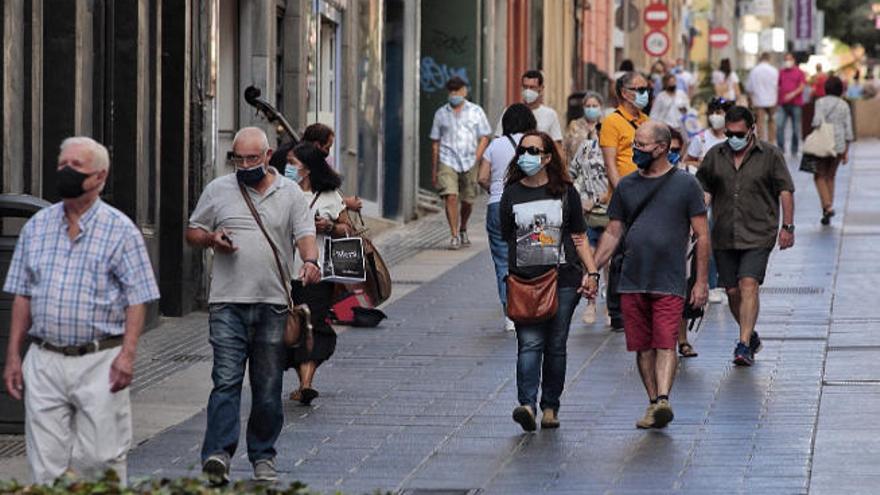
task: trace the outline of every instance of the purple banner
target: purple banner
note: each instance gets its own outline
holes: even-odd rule
[[[813,37],[813,0],[795,0],[795,39],[800,40],[811,40]]]

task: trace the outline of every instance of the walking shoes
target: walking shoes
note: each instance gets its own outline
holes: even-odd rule
[[[202,473],[208,480],[211,485],[215,486],[226,485],[229,481],[229,470],[230,460],[229,455],[225,453],[216,454],[209,456],[203,464]]]
[[[273,482],[278,480],[278,474],[275,465],[274,457],[267,459],[262,459],[255,461],[253,466],[254,474],[253,478],[255,481],[268,482]]]
[[[674,414],[668,400],[664,399],[659,399],[653,410],[653,419],[655,424],[651,425],[655,428],[665,428],[674,418]]]
[[[560,424],[558,417],[553,409],[548,408],[542,411],[541,426],[542,429],[554,429],[559,428]]]
[[[535,414],[531,407],[526,405],[522,405],[515,408],[512,415],[514,421],[518,423],[526,432],[532,432],[536,430],[537,426],[535,418]]]
[[[751,349],[745,344],[741,342],[738,342],[734,352],[734,356],[733,363],[739,366],[751,366],[753,363],[753,357]]]
[[[646,408],[645,415],[640,419],[636,423],[637,428],[642,429],[648,429],[653,427],[655,422],[654,415],[654,410],[657,405],[652,403]]]

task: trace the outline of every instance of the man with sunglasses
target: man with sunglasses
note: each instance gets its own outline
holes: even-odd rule
[[[277,477],[274,446],[283,426],[282,389],[283,366],[287,350],[283,342],[288,306],[287,292],[282,283],[296,278],[291,272],[294,257],[293,240],[304,263],[298,277],[307,285],[320,280],[315,239],[315,223],[305,196],[298,185],[267,165],[272,153],[265,133],[257,127],[246,127],[236,133],[230,158],[236,172],[213,179],[205,188],[189,221],[186,238],[192,246],[214,250],[209,301],[209,330],[213,353],[212,388],[207,409],[207,426],[201,454],[203,472],[213,484],[222,484],[229,481],[230,464],[239,440],[241,391],[246,364],[249,370],[253,401],[246,435],[248,457],[253,466],[255,481],[274,481]],[[279,275],[271,245],[254,218],[242,193],[242,189],[251,197],[274,247],[279,251],[284,273]]]
[[[599,136],[599,141],[611,190],[615,189],[622,178],[636,171],[637,168],[633,161],[633,151],[632,147],[637,128],[649,119],[642,110],[648,105],[650,98],[650,87],[648,82],[639,72],[629,71],[616,80],[615,89],[620,103],[616,110],[604,119]],[[607,288],[606,303],[612,331],[623,331],[623,320],[620,308],[620,298],[617,292],[617,279],[612,275],[619,272],[615,262],[611,269]]]
[[[697,177],[705,191],[707,204],[711,205],[713,213],[712,243],[719,275],[717,284],[726,290],[731,311],[740,328],[739,339],[734,351],[734,363],[741,366],[750,366],[762,345],[755,328],[759,307],[759,287],[763,282],[770,253],[777,243],[782,251],[794,245],[794,185],[780,149],[756,138],[754,115],[746,108],[734,105],[725,116],[727,144],[710,149],[697,172]],[[782,229],[779,229],[781,203]]]

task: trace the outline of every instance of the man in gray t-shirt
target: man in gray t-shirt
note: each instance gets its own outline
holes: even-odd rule
[[[637,351],[637,363],[650,403],[643,418],[636,423],[638,428],[663,428],[674,418],[668,396],[674,379],[677,362],[675,346],[686,301],[694,307],[704,306],[708,296],[708,261],[710,249],[706,211],[701,188],[693,176],[670,165],[666,157],[671,143],[671,133],[666,125],[657,121],[649,121],[640,126],[635,135],[633,160],[640,170],[622,179],[613,194],[608,210],[610,221],[597,247],[596,261],[600,268],[609,261],[619,243],[623,242],[623,260],[619,288],[628,351]],[[692,228],[697,241],[697,282],[689,296],[687,292],[685,269],[689,232]],[[627,232],[625,226],[631,223]]]
[[[304,196],[298,185],[267,165],[272,153],[266,135],[261,129],[252,127],[239,130],[233,142],[233,158],[237,173],[218,177],[206,187],[190,220],[185,237],[192,246],[214,249],[210,298],[210,339],[213,349],[212,389],[207,409],[207,427],[201,454],[203,472],[213,484],[228,482],[230,461],[236,450],[240,428],[240,396],[245,367],[249,364],[253,403],[247,428],[248,456],[254,467],[254,479],[264,481],[277,480],[274,445],[281,431],[284,417],[281,397],[284,359],[287,350],[283,343],[288,304],[286,286],[292,278],[291,269],[294,238],[304,263],[299,276],[305,285],[319,281],[314,219]],[[262,222],[280,253],[284,273],[279,274],[271,246],[250,211],[239,187],[240,182],[253,202]]]

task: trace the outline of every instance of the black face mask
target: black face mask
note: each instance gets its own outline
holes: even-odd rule
[[[93,174],[87,174],[78,171],[69,166],[66,166],[57,172],[56,177],[57,181],[56,185],[59,196],[64,199],[72,199],[82,196],[86,192],[83,186],[84,181]]]
[[[238,169],[236,172],[236,176],[238,181],[248,186],[254,186],[260,182],[266,175],[266,170],[264,164],[250,169]]]
[[[671,92],[675,92],[675,91],[677,87],[675,86],[667,86],[665,89],[666,91]]]

